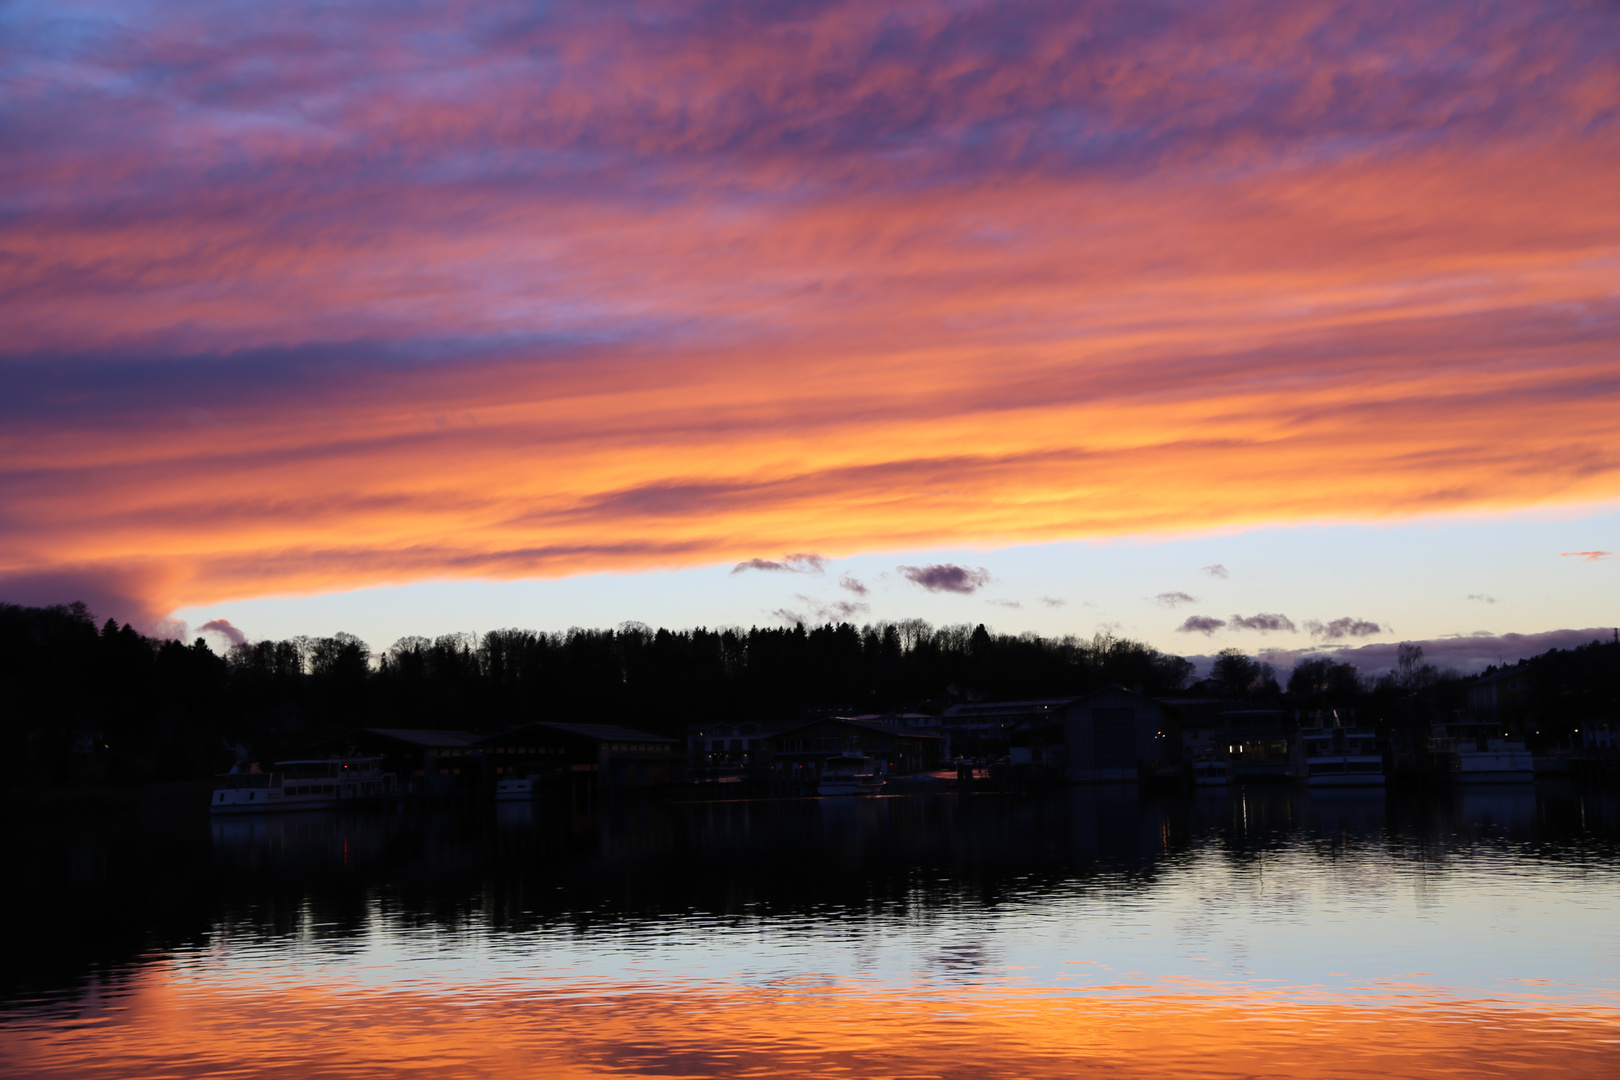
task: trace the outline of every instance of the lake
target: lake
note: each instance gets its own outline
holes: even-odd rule
[[[1042,794],[573,806],[519,805],[210,819],[203,813],[127,813],[59,819],[19,811],[3,823],[5,945],[0,1001],[0,1072],[9,1077],[891,1077],[1620,1076],[1620,794],[1541,784],[1418,793],[1261,788],[1156,794],[1121,786]]]

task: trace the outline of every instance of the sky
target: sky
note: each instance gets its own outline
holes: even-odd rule
[[[1173,651],[1392,647],[1394,642],[1598,631],[1620,614],[1620,4],[1601,2],[1366,4],[1245,0],[1096,3],[59,3],[0,6],[0,600],[89,603],[97,613],[176,634],[222,619],[252,638],[351,629],[378,647],[408,633],[643,622],[675,626],[915,617],[1051,633],[1121,632]]]

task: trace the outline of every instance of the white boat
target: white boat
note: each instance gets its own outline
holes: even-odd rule
[[[1527,783],[1535,780],[1534,758],[1521,739],[1513,738],[1495,723],[1468,720],[1436,724],[1431,734],[1430,751],[1449,760],[1451,780],[1462,783]]]
[[[823,764],[817,788],[819,794],[825,796],[862,795],[874,795],[879,793],[885,785],[885,781],[870,758],[853,755],[844,755],[828,758]]]
[[[381,771],[381,758],[349,758],[283,761],[275,763],[270,771],[232,771],[224,775],[225,785],[213,791],[209,812],[217,814],[330,809],[339,805],[386,797],[396,792],[395,775]]]
[[[1323,726],[1299,730],[1297,742],[1304,766],[1300,771],[1309,786],[1316,787],[1375,786],[1386,784],[1384,759],[1377,747],[1375,732],[1364,728],[1341,726]]]
[[[541,797],[544,790],[541,778],[533,774],[521,777],[508,777],[499,780],[496,785],[495,800],[503,802],[530,801]]]
[[[1229,762],[1223,757],[1210,755],[1196,758],[1193,763],[1194,780],[1197,786],[1227,786],[1229,778]]]

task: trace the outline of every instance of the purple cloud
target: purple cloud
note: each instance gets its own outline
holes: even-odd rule
[[[1245,617],[1234,614],[1231,624],[1234,629],[1254,630],[1263,633],[1275,631],[1297,632],[1297,626],[1286,616],[1274,613],[1259,613],[1253,616]]]
[[[205,623],[198,628],[200,632],[210,632],[215,633],[223,637],[233,645],[240,645],[246,642],[246,635],[224,618],[218,618]]]
[[[911,566],[901,566],[897,568],[902,575],[912,582],[931,592],[949,592],[969,595],[990,582],[992,575],[984,568],[972,569],[952,564],[935,564],[921,567]]]
[[[1229,578],[1229,570],[1222,564],[1217,563],[1206,566],[1202,568],[1203,572],[1214,578],[1225,579]]]
[[[1196,598],[1184,592],[1178,591],[1160,593],[1154,598],[1154,602],[1168,608],[1174,608],[1183,604],[1194,603],[1198,602]]]
[[[1193,615],[1187,618],[1181,626],[1177,628],[1177,632],[1188,633],[1199,632],[1208,636],[1227,625],[1225,620],[1213,617]]]
[[[821,573],[824,569],[822,556],[811,553],[796,553],[783,556],[780,560],[770,560],[755,558],[738,563],[730,573],[734,575],[747,570],[774,571],[800,573],[814,572]]]
[[[781,620],[786,623],[794,625],[803,625],[807,619],[803,614],[784,608],[778,608],[771,612],[772,616]]]
[[[1055,608],[1061,607],[1066,605],[1067,601],[1060,597],[1042,595],[1038,598],[1039,602],[1048,607]]]
[[[1347,637],[1367,637],[1386,632],[1380,624],[1351,617],[1343,617],[1324,624],[1316,619],[1306,622],[1306,628],[1312,636],[1329,640],[1341,640]]]
[[[864,596],[869,594],[870,590],[866,585],[846,572],[838,581],[839,586],[857,595]]]

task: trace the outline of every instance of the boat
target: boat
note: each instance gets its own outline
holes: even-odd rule
[[[1229,781],[1230,763],[1223,757],[1211,754],[1198,756],[1193,762],[1193,775],[1196,786],[1226,786]]]
[[[1535,779],[1534,757],[1522,741],[1502,731],[1499,724],[1474,720],[1458,720],[1435,724],[1431,730],[1430,751],[1440,760],[1445,762],[1452,780],[1461,783],[1529,783]]]
[[[1350,726],[1324,725],[1312,728],[1303,728],[1298,732],[1296,745],[1304,765],[1296,771],[1311,787],[1378,786],[1386,783],[1384,759],[1377,747],[1375,733],[1368,729]]]
[[[296,760],[276,762],[268,773],[255,766],[245,772],[236,768],[224,775],[225,785],[214,790],[210,803],[212,814],[255,813],[271,811],[320,810],[387,797],[397,792],[395,775],[381,771],[381,758],[344,758],[337,759]]]
[[[817,787],[818,794],[825,796],[864,795],[877,795],[885,785],[885,779],[878,771],[874,762],[868,757],[856,755],[843,755],[829,758],[823,764]]]

